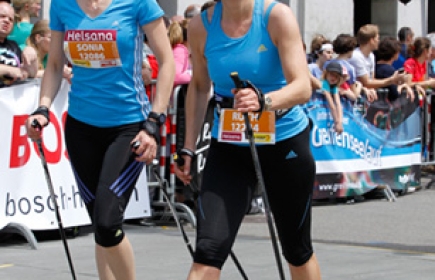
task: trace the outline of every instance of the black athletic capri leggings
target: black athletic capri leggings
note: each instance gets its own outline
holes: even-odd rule
[[[201,264],[208,265],[221,269],[230,252],[238,230],[251,201],[253,190],[257,182],[250,146],[238,146],[226,143],[221,143],[213,139],[208,153],[206,166],[204,171],[202,185],[198,202],[196,251],[194,261]],[[309,260],[313,253],[311,238],[311,202],[315,172],[315,163],[309,147],[309,126],[304,131],[292,138],[278,142],[274,145],[267,145],[257,146],[258,153],[267,193],[279,236],[284,256],[289,263],[295,266],[303,265]]]
[[[96,243],[106,247],[117,245],[123,238],[122,224],[126,207],[138,177],[143,168],[143,163],[135,161],[135,155],[131,150],[130,143],[141,128],[141,123],[137,123],[107,128],[101,128],[89,125],[79,121],[67,115],[65,130],[65,140],[71,164],[81,196],[86,206],[96,232]]]

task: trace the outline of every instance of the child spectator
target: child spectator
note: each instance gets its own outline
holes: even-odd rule
[[[336,62],[330,62],[326,67],[323,73],[322,80],[322,91],[328,103],[330,110],[332,116],[334,121],[334,128],[337,133],[341,134],[343,131],[343,123],[342,125],[343,114],[341,104],[340,97],[338,93],[338,88],[342,85],[344,81],[343,68],[340,63]]]

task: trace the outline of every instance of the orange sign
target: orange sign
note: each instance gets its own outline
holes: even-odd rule
[[[244,143],[248,143],[248,140],[245,135],[246,125],[243,113],[233,109],[222,109],[220,117],[219,140],[221,142]],[[249,120],[253,131],[254,137],[256,143],[271,144],[275,144],[275,113],[273,112],[266,111],[262,113],[260,118],[260,113],[252,112],[248,113]]]
[[[83,67],[96,68],[103,68],[120,66],[121,62],[116,41],[116,30],[83,30],[81,31],[68,31],[65,35],[65,52],[68,56],[72,64]]]

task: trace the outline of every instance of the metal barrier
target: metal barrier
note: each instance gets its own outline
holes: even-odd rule
[[[429,89],[430,90],[426,90],[426,96],[422,113],[422,120],[424,125],[422,129],[422,170],[432,168],[434,172],[422,172],[422,175],[426,175],[430,180],[426,186],[427,189],[431,188],[431,187],[435,182],[435,119],[434,121],[435,115],[431,114],[432,108],[432,104],[435,104],[434,102],[435,95],[433,91]]]
[[[174,216],[165,200],[164,194],[155,187],[159,186],[163,188],[166,192],[177,213],[179,219],[188,221],[194,227],[196,227],[196,217],[192,210],[185,203],[175,201],[175,195],[177,187],[177,181],[174,169],[174,161],[173,156],[176,152],[177,148],[177,143],[184,139],[184,100],[187,89],[187,84],[174,87],[167,113],[167,122],[161,127],[161,144],[158,156],[159,174],[164,181],[163,187],[159,185],[160,183],[152,173],[151,166],[147,167],[148,182],[148,186],[158,192],[156,195],[151,195],[152,215],[153,219],[167,220]],[[151,86],[149,95],[151,103],[155,96],[155,80]],[[179,134],[177,130],[180,130],[178,126],[180,123],[183,133]]]

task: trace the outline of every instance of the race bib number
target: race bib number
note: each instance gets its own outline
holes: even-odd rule
[[[122,64],[116,42],[117,32],[116,30],[70,30],[65,33],[64,43],[65,53],[72,64],[80,67],[97,68],[120,67]]]
[[[249,139],[246,138],[245,129],[246,131],[246,124],[244,118],[243,113],[233,109],[222,109],[220,116],[220,125],[218,139],[220,142],[243,143],[249,143]],[[248,114],[254,137],[256,143],[269,144],[275,144],[275,112],[266,111],[262,113],[259,119],[260,113],[250,112]]]

